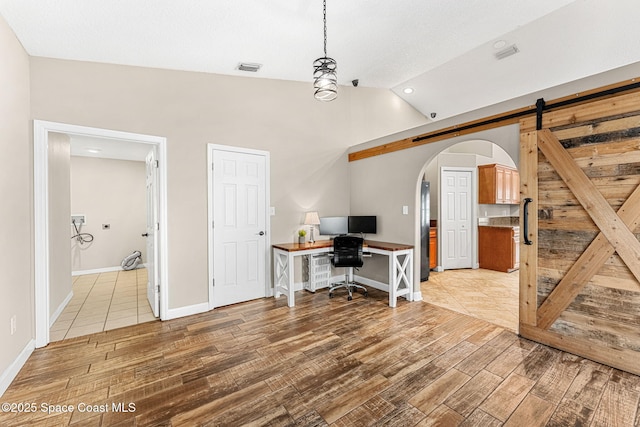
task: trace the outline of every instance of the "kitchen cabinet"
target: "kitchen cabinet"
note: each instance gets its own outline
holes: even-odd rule
[[[496,164],[478,165],[478,204],[519,204],[520,200],[519,185],[520,181],[518,171],[512,167]]]
[[[434,269],[437,265],[437,231],[434,227],[430,229],[429,246],[429,269]]]
[[[478,229],[478,247],[479,267],[487,269],[505,272],[511,272],[519,269],[519,226],[480,226]]]

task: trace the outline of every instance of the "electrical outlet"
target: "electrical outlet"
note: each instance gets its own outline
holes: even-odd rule
[[[10,320],[10,327],[11,335],[14,335],[17,329],[17,320],[16,315],[13,315]]]

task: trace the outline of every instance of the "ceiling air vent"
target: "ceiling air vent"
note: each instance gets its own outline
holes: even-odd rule
[[[249,63],[239,63],[237,67],[238,70],[248,72],[256,72],[260,69],[262,65],[261,64]]]
[[[495,57],[499,60],[500,60],[515,54],[519,52],[519,50],[515,44],[514,44],[495,53]]]

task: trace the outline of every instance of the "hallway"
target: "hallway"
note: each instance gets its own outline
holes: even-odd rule
[[[460,269],[458,270],[447,270],[443,272],[431,272],[429,280],[421,283],[421,292],[424,301],[429,303],[496,324],[517,333],[519,314],[519,272],[506,273],[483,269]]]
[[[118,271],[78,276],[73,277],[73,297],[50,329],[50,341],[52,342],[118,328],[156,320],[153,314],[146,295],[147,277],[147,271],[144,267],[136,270],[126,271]]]

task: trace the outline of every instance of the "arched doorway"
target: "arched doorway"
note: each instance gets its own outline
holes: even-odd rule
[[[516,162],[506,151],[492,141],[473,139],[455,144],[441,151],[425,163],[418,177],[418,189],[424,180],[430,183],[429,205],[431,236],[436,238],[437,245],[431,244],[431,252],[436,251],[434,264],[434,254],[430,254],[432,270],[427,281],[420,282],[422,298],[427,302],[491,322],[517,332],[518,318],[519,273],[517,269],[509,272],[483,268],[479,261],[490,249],[489,257],[503,256],[496,251],[498,242],[491,242],[489,250],[482,244],[481,232],[488,230],[480,227],[491,227],[491,231],[497,230],[518,233],[519,213],[520,208],[518,203],[479,203],[478,194],[478,166],[496,164],[517,170]],[[455,237],[453,232],[445,225],[449,215],[460,208],[458,199],[463,199],[468,203],[470,230],[465,254],[471,258],[470,268],[458,268],[456,263],[447,263],[447,257],[454,256],[456,252],[449,245]],[[442,180],[449,179],[446,171],[467,171],[463,176],[472,180],[469,193],[462,197],[455,193],[455,203],[448,199],[450,192]],[[416,226],[420,228],[420,218]],[[518,248],[516,243],[511,249]]]

